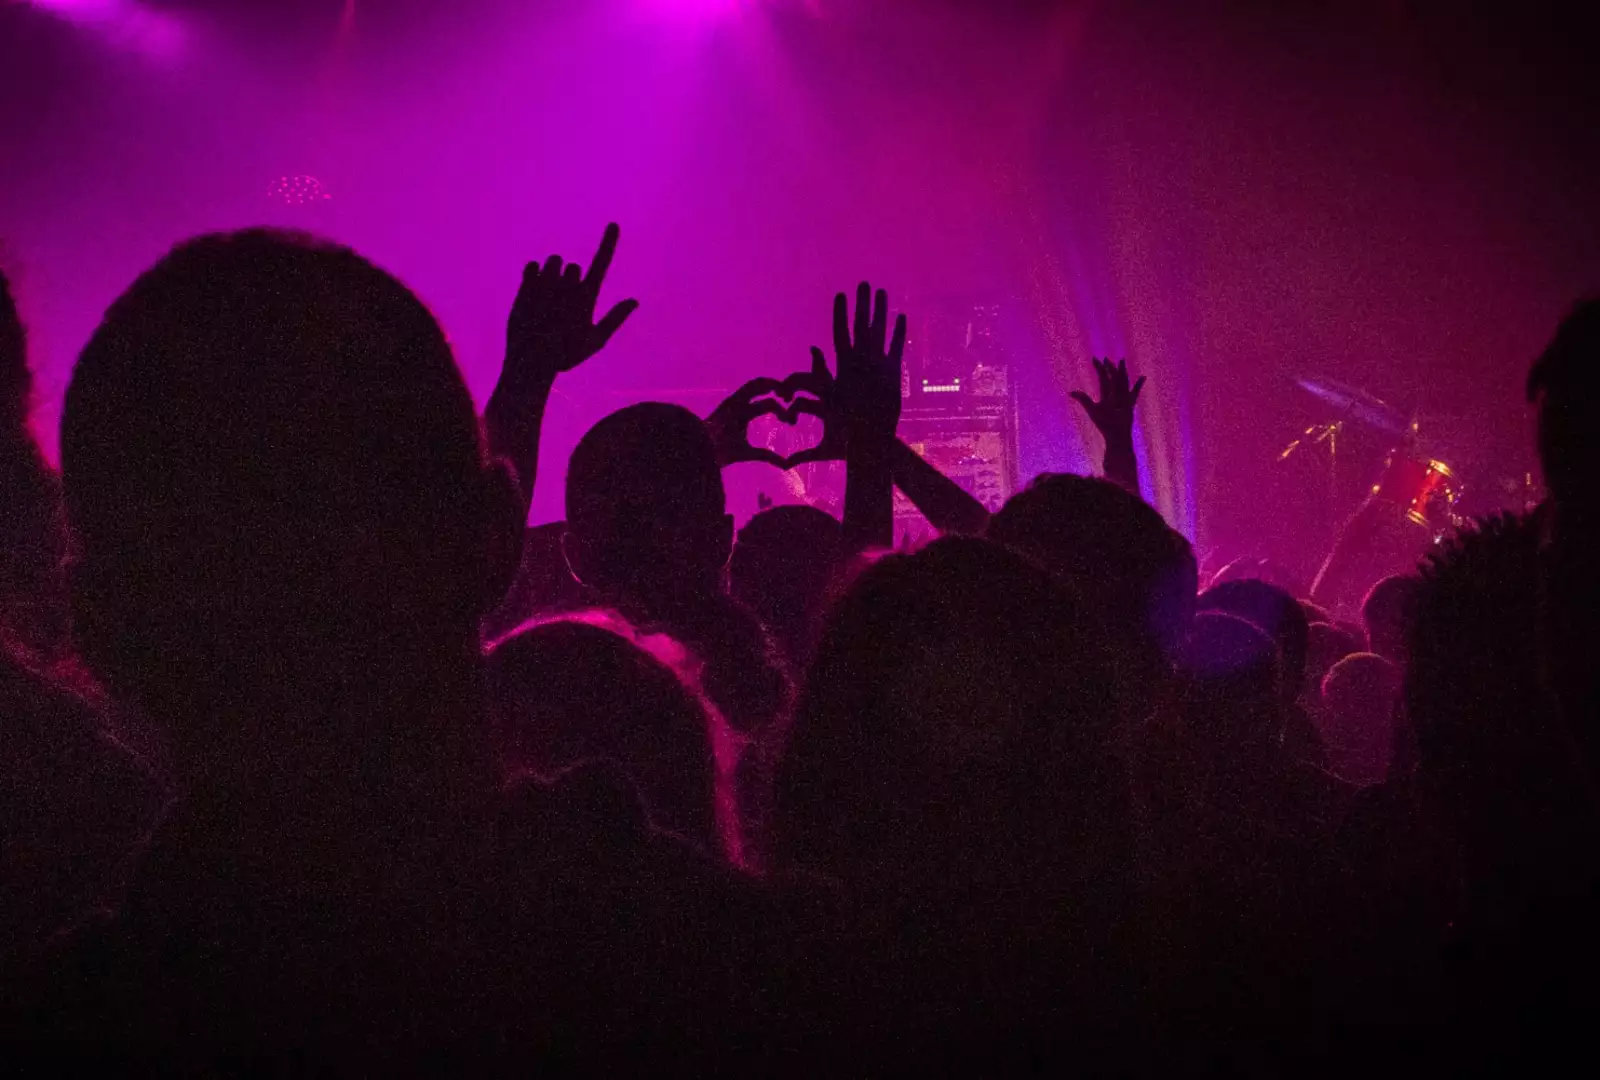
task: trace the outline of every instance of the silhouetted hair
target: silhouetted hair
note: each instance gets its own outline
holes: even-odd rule
[[[1406,658],[1406,643],[1415,614],[1417,598],[1422,582],[1418,575],[1392,575],[1377,582],[1367,594],[1361,605],[1361,615],[1366,628],[1370,651],[1402,665]]]
[[[1330,752],[1330,763],[1338,774],[1358,783],[1380,782],[1387,769],[1395,739],[1395,713],[1403,679],[1398,665],[1375,653],[1354,653],[1340,660],[1328,672],[1321,683],[1321,696],[1326,707],[1323,733]]]
[[[374,665],[409,674],[418,656],[475,639],[477,619],[492,599],[484,582],[489,520],[503,494],[488,467],[474,406],[441,329],[428,309],[400,282],[352,251],[299,234],[250,230],[198,237],[174,248],[114,302],[79,358],[65,402],[61,431],[63,484],[81,555],[72,582],[89,657],[121,691],[155,682],[187,693],[204,684],[239,694],[252,679],[275,688],[321,665],[372,673]]]
[[[1198,614],[1178,668],[1185,686],[1184,725],[1190,739],[1218,747],[1254,747],[1260,749],[1276,746],[1282,735],[1280,652],[1266,632],[1247,620],[1227,613],[1207,610]]]
[[[528,624],[494,643],[487,651],[487,667],[495,725],[507,771],[550,778],[587,759],[602,758],[614,760],[640,790],[654,825],[711,848],[720,848],[719,826],[732,823],[731,806],[725,822],[714,812],[715,766],[712,744],[713,705],[691,681],[699,662],[680,645],[660,635],[636,642],[637,632],[616,617],[586,613]]]
[[[1168,663],[1177,655],[1193,611],[1199,573],[1191,545],[1184,537],[1171,529],[1153,507],[1109,480],[1057,473],[1041,475],[1011,498],[992,518],[987,536],[1027,555],[1074,589],[1104,617],[1125,621]]]
[[[1341,627],[1326,622],[1312,622],[1308,628],[1308,646],[1305,684],[1302,688],[1302,694],[1319,693],[1323,678],[1332,666],[1351,654],[1364,651],[1363,643]]]
[[[1582,502],[1587,513],[1595,510],[1600,441],[1595,434],[1600,415],[1591,387],[1600,371],[1600,296],[1581,301],[1561,323],[1553,340],[1532,366],[1525,384],[1529,401],[1539,404],[1538,442],[1542,468],[1550,491],[1565,513],[1577,508],[1575,503]]]
[[[1600,831],[1589,778],[1545,678],[1541,630],[1542,522],[1535,516],[1496,515],[1461,531],[1425,559],[1404,687],[1406,712],[1415,736],[1417,786],[1432,812],[1449,825],[1461,844],[1460,872],[1467,905],[1486,921],[1524,922],[1534,911],[1550,912],[1552,904],[1576,904],[1586,922],[1593,894],[1593,854]]]
[[[825,512],[809,506],[781,506],[759,512],[739,531],[729,564],[729,583],[732,596],[752,609],[797,663],[805,663],[832,582],[841,571],[846,554],[840,522]]]
[[[1298,601],[1309,625],[1318,623],[1331,624],[1335,621],[1333,614],[1325,608],[1309,600],[1302,598]]]
[[[1102,752],[1107,733],[1119,718],[1098,633],[1081,618],[1074,594],[1019,556],[984,541],[946,537],[913,554],[885,556],[864,571],[829,615],[806,683],[778,788],[781,850],[789,859],[847,876],[884,869],[964,865],[1036,840],[1017,831],[1041,807],[1077,806],[1074,789],[1113,782]]]
[[[1600,361],[1600,296],[1580,301],[1560,324],[1554,338],[1533,364],[1528,375],[1525,388],[1528,401],[1532,403],[1553,390],[1558,392],[1590,379],[1596,374],[1594,368]]]
[[[1282,691],[1285,701],[1292,701],[1299,694],[1305,672],[1309,630],[1304,611],[1296,600],[1284,589],[1257,579],[1226,581],[1199,595],[1198,606],[1200,611],[1219,611],[1244,619],[1265,632],[1275,642],[1281,659]]]
[[[1430,776],[1454,798],[1473,798],[1480,813],[1493,813],[1494,788],[1517,780],[1505,773],[1506,764],[1527,742],[1548,739],[1556,726],[1554,705],[1541,678],[1539,581],[1540,529],[1532,519],[1496,514],[1458,532],[1424,560],[1409,644],[1405,686],[1406,711],[1416,735],[1419,772]]]

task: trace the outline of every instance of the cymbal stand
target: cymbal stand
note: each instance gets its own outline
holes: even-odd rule
[[[1299,451],[1325,444],[1327,449],[1328,489],[1327,505],[1329,514],[1334,515],[1338,502],[1338,440],[1344,426],[1344,419],[1311,425],[1304,432],[1281,451],[1277,459],[1281,463]]]

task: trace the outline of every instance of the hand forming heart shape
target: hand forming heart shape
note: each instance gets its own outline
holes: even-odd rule
[[[843,456],[843,448],[832,415],[831,402],[832,378],[823,361],[819,371],[815,362],[812,370],[794,373],[782,380],[763,377],[750,380],[718,405],[706,421],[716,444],[719,463],[723,466],[745,461],[760,461],[786,470],[808,462],[839,459]],[[819,444],[786,457],[766,448],[752,446],[747,438],[750,421],[768,414],[793,427],[801,415],[813,415],[824,421],[824,436]]]

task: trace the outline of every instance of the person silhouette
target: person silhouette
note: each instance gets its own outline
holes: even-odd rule
[[[1388,576],[1374,584],[1361,603],[1361,617],[1366,629],[1370,651],[1402,667],[1405,663],[1405,647],[1409,637],[1420,580],[1416,574]]]
[[[752,858],[759,862],[763,810],[772,765],[780,752],[794,692],[792,678],[778,650],[754,614],[726,592],[726,569],[733,538],[733,518],[725,512],[725,492],[713,439],[704,422],[691,411],[672,404],[646,402],[626,407],[602,419],[584,435],[570,457],[566,482],[567,531],[561,544],[568,563],[590,604],[615,609],[645,633],[663,632],[681,641],[703,662],[701,685],[739,738],[740,805]]]
[[[1042,474],[1011,498],[992,518],[987,536],[1030,557],[1072,588],[1084,601],[1086,615],[1098,621],[1104,633],[1117,642],[1115,653],[1128,700],[1135,712],[1149,712],[1164,694],[1173,663],[1180,654],[1194,614],[1198,569],[1190,542],[1170,528],[1155,509],[1114,480],[1062,474]]]
[[[70,582],[81,654],[116,699],[162,723],[180,796],[145,852],[119,919],[78,941],[58,969],[56,1006],[35,1016],[64,1042],[210,1066],[300,1060],[348,1048],[355,1054],[401,1053],[458,1026],[456,1008],[483,1001],[481,925],[461,898],[485,878],[498,786],[478,692],[478,619],[502,594],[516,565],[521,510],[511,473],[488,458],[473,403],[436,319],[406,287],[352,251],[301,234],[253,230],[199,237],[176,246],[114,301],[77,361],[62,416],[62,484],[79,551]]]
[[[1582,746],[1591,771],[1600,766],[1600,685],[1592,659],[1594,642],[1600,638],[1595,613],[1600,602],[1600,564],[1593,555],[1600,529],[1600,489],[1593,471],[1600,466],[1600,443],[1595,426],[1600,420],[1589,384],[1600,359],[1600,300],[1599,296],[1580,302],[1559,326],[1554,338],[1530,369],[1526,386],[1528,400],[1537,406],[1539,459],[1549,493],[1544,592],[1547,600],[1542,629],[1551,681],[1567,724]]]
[[[1394,719],[1402,679],[1398,666],[1374,653],[1354,653],[1338,661],[1327,673],[1320,688],[1324,705],[1322,731],[1330,771],[1348,782],[1365,787],[1381,783],[1387,775],[1396,734]]]
[[[738,533],[729,564],[729,585],[731,594],[751,609],[780,644],[794,666],[802,671],[809,660],[812,645],[831,586],[844,567],[846,553],[839,521],[824,511],[808,506],[772,507],[753,516]]]
[[[1124,766],[1114,737],[1122,714],[1105,643],[1073,592],[1024,558],[987,540],[946,537],[912,554],[885,554],[863,570],[826,619],[778,777],[776,849],[779,868],[805,882],[814,874],[834,883],[838,900],[800,923],[787,973],[799,986],[799,1014],[866,1061],[912,1053],[933,1057],[952,1045],[1028,1052],[1063,1043],[1090,1059],[1125,1000],[1129,972],[1116,955],[1117,927],[1131,914],[1131,831]]]
[[[507,772],[549,778],[594,758],[614,761],[638,789],[652,827],[736,861],[741,853],[732,793],[720,788],[713,742],[717,735],[715,709],[691,681],[698,661],[675,642],[660,635],[642,640],[627,623],[595,613],[583,613],[526,625],[493,643],[485,655],[493,720]],[[718,797],[727,793],[726,807]]]

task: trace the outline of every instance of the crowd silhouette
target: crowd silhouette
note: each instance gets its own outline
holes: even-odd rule
[[[25,321],[0,277],[0,1034],[15,1062],[211,1072],[599,1067],[1031,1071],[1239,1071],[1522,1062],[1584,1046],[1600,865],[1594,663],[1597,400],[1581,372],[1600,363],[1600,300],[1578,306],[1528,376],[1549,500],[1465,526],[1410,573],[1373,582],[1358,612],[1320,609],[1257,560],[1202,579],[1192,546],[1140,497],[1132,426],[1144,379],[1096,358],[1097,394],[1073,394],[1105,439],[1104,478],[1043,474],[992,513],[897,440],[906,322],[866,283],[835,299],[832,349],[790,376],[755,376],[705,419],[677,405],[641,401],[604,417],[579,442],[565,472],[565,523],[526,530],[544,412],[557,379],[600,353],[638,305],[598,303],[620,234],[609,225],[587,270],[558,256],[528,266],[508,320],[504,371],[480,418],[434,315],[401,282],[346,247],[269,229],[202,236],[178,245],[115,300],[76,361],[62,416],[59,476],[33,442]],[[722,468],[843,460],[843,519],[806,506],[765,508],[735,533]],[[820,417],[822,443],[787,460],[745,438],[755,416]],[[897,487],[945,534],[917,550],[893,548]]]

